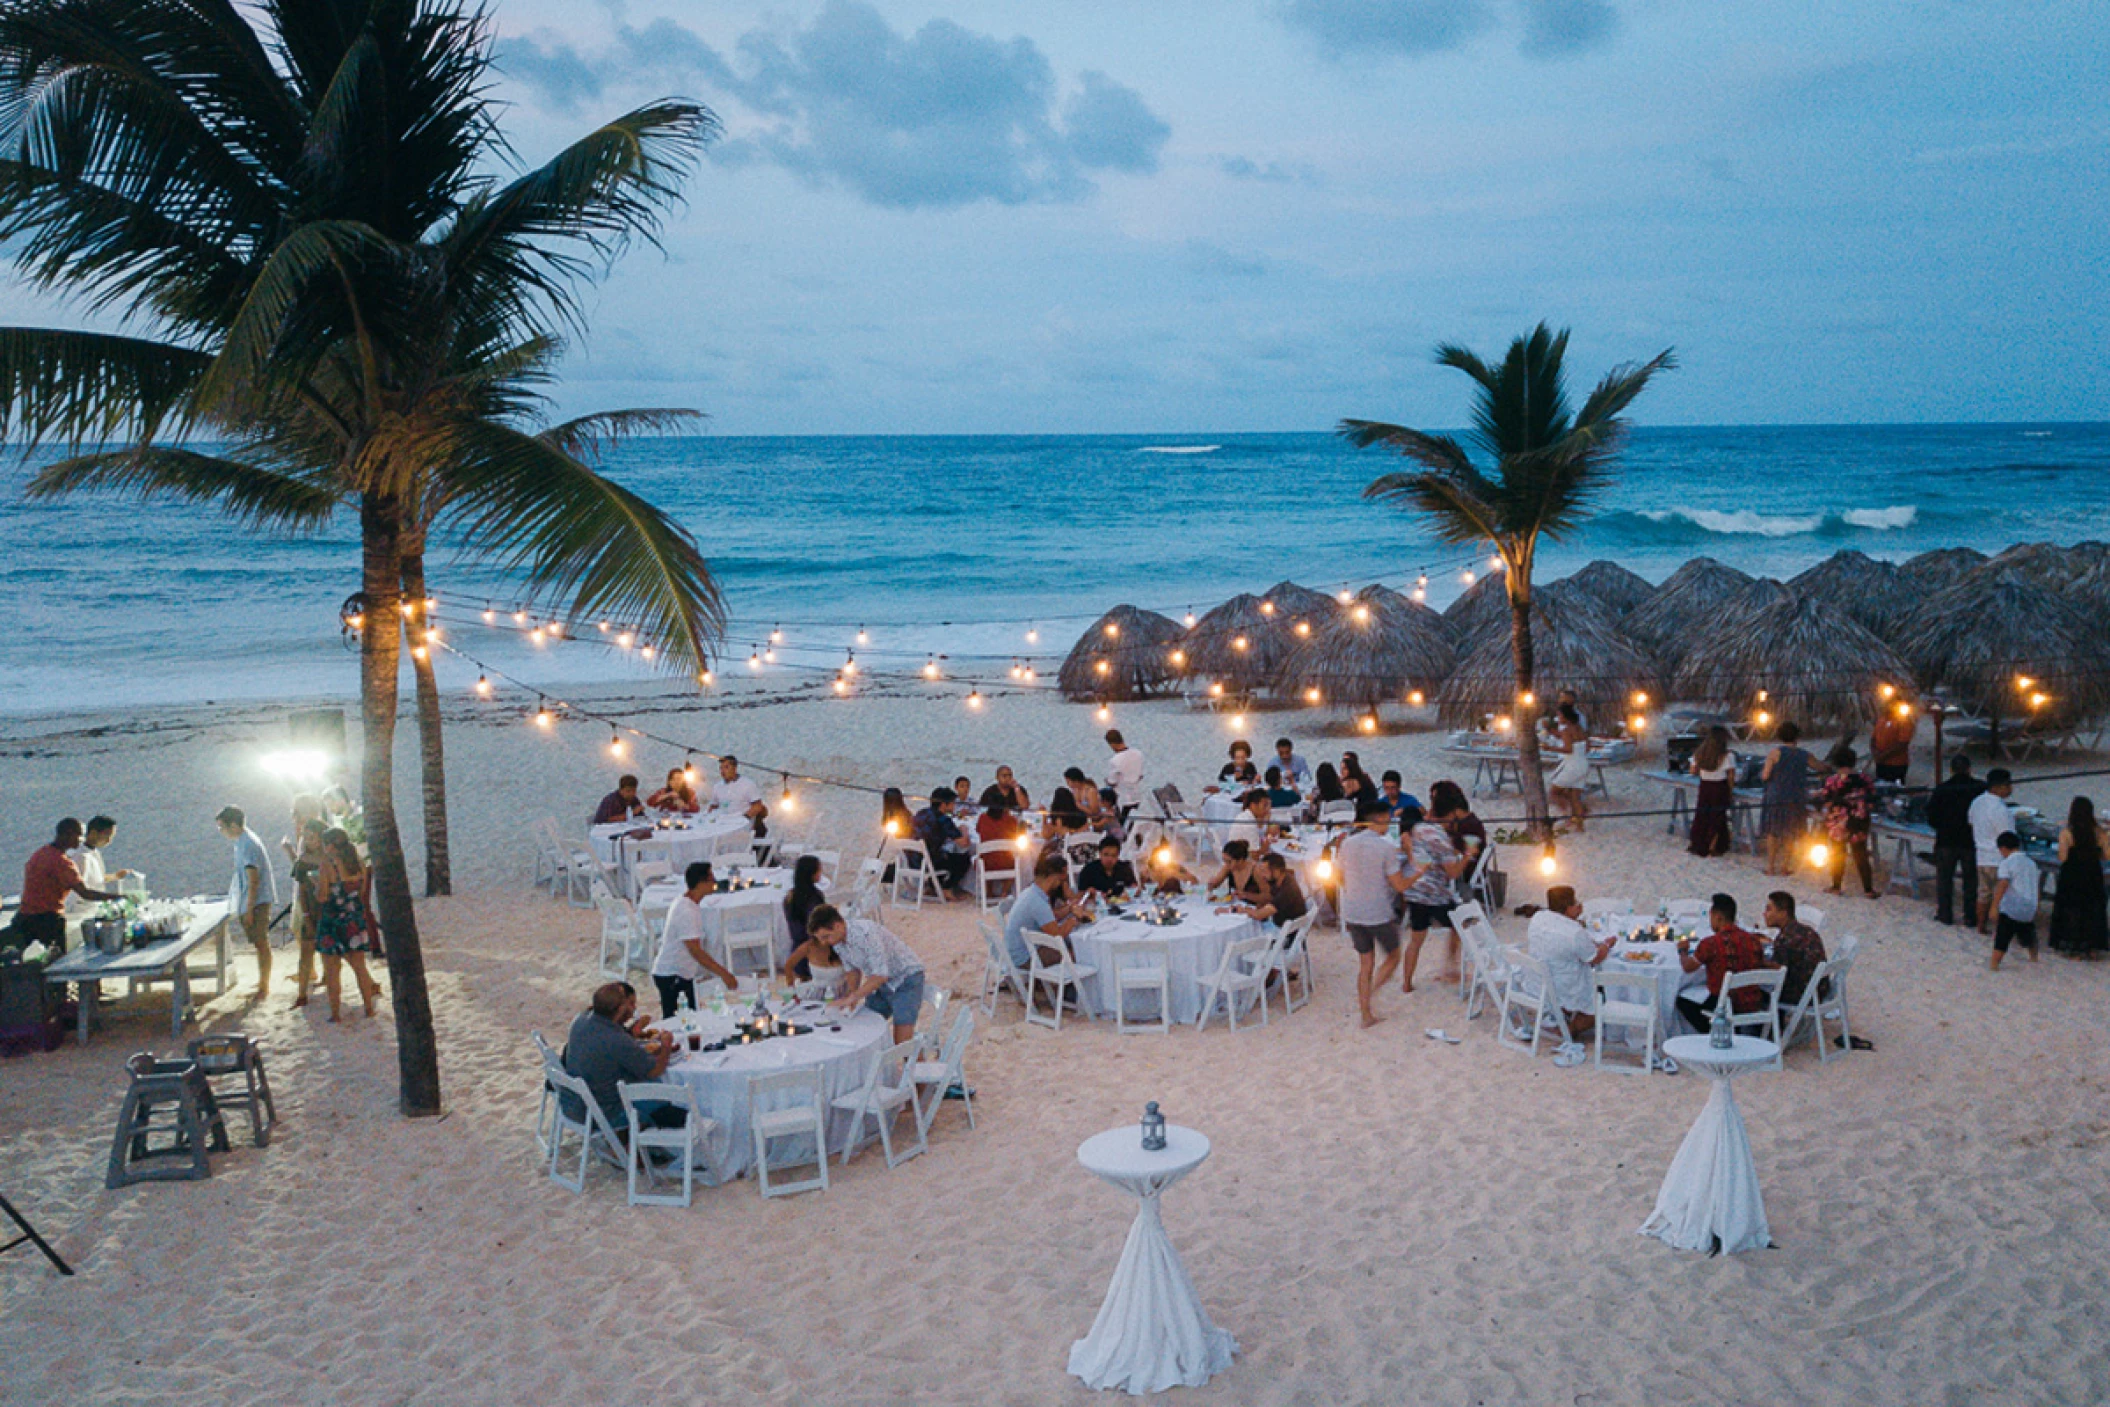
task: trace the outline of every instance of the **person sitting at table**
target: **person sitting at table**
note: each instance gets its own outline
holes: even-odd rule
[[[738,760],[735,756],[728,754],[719,759],[720,781],[713,790],[711,801],[717,810],[742,816],[749,821],[753,836],[758,840],[765,840],[769,834],[766,821],[769,812],[756,783],[740,774]]]
[[[1100,787],[1099,792],[1100,806],[1096,820],[1101,833],[1118,841],[1125,839],[1127,826],[1124,810],[1118,803],[1118,793],[1113,787]]]
[[[964,897],[963,883],[972,861],[972,850],[952,816],[956,798],[950,788],[941,786],[931,792],[929,804],[915,816],[911,835],[924,846],[929,863],[938,875],[945,892],[950,897]]]
[[[1363,800],[1376,797],[1380,791],[1377,783],[1364,771],[1358,754],[1353,751],[1343,751],[1339,776],[1345,799],[1359,803]]]
[[[1767,895],[1763,916],[1763,925],[1774,930],[1773,953],[1775,963],[1785,971],[1779,1002],[1784,1007],[1791,1007],[1802,999],[1810,977],[1827,956],[1823,940],[1816,930],[1797,919],[1795,896],[1785,891],[1774,891]]]
[[[1472,811],[1470,802],[1463,788],[1454,780],[1442,779],[1431,784],[1428,817],[1442,827],[1456,848],[1477,857],[1487,844],[1487,832],[1483,823]]]
[[[985,872],[994,873],[1014,869],[1018,853],[1017,841],[1027,834],[1027,827],[1012,813],[1008,802],[998,792],[994,799],[985,801],[984,810],[976,819],[976,831],[979,847],[977,851]]]
[[[1042,840],[1055,839],[1062,835],[1062,818],[1070,813],[1084,814],[1068,786],[1058,786],[1052,795],[1048,809],[1043,818],[1040,833]]]
[[[684,873],[685,892],[671,905],[664,925],[662,939],[650,973],[659,994],[664,1018],[672,1019],[684,999],[692,1009],[696,1004],[696,982],[706,976],[716,978],[729,991],[738,990],[738,977],[708,953],[701,901],[717,890],[712,864],[700,861],[689,864]]]
[[[1420,806],[1419,798],[1404,792],[1402,774],[1394,769],[1388,769],[1383,773],[1379,783],[1378,798],[1383,801],[1395,818],[1402,808],[1409,805]]]
[[[1300,789],[1291,785],[1283,775],[1279,767],[1270,766],[1264,774],[1263,782],[1272,808],[1288,811],[1302,806],[1304,798]]]
[[[1227,839],[1222,848],[1223,863],[1207,884],[1212,895],[1218,888],[1227,886],[1228,897],[1234,900],[1250,900],[1264,897],[1266,891],[1259,865],[1245,841]]]
[[[701,804],[689,780],[689,774],[686,766],[669,769],[664,786],[647,798],[647,806],[658,811],[671,813],[694,814],[700,811]]]
[[[825,893],[821,886],[822,862],[818,855],[809,853],[800,856],[794,866],[791,884],[782,905],[792,949],[796,949],[806,942],[807,935],[807,921],[812,911],[825,901]],[[787,973],[802,981],[810,980],[811,974],[807,959],[787,965]]]
[[[1307,912],[1308,905],[1288,860],[1278,852],[1264,856],[1261,870],[1264,892],[1260,897],[1236,902],[1233,906],[1237,912],[1256,921],[1271,922],[1279,928],[1294,922]]]
[[[1012,768],[1004,764],[996,769],[995,778],[991,785],[982,792],[978,803],[985,809],[1000,801],[1013,813],[1023,813],[1030,809],[1030,798],[1025,788],[1016,781]]]
[[[1078,928],[1093,922],[1096,893],[1081,892],[1074,901],[1068,898],[1068,868],[1059,855],[1047,854],[1036,863],[1031,884],[1024,888],[1006,916],[1004,934],[1006,954],[1019,969],[1030,968],[1036,948],[1043,956],[1043,962],[1061,962],[1067,957],[1062,944],[1040,943],[1038,937],[1066,939]]]
[[[617,787],[602,799],[593,814],[592,824],[596,826],[628,821],[642,815],[646,809],[645,804],[638,796],[639,779],[635,775],[625,774],[618,779]]]
[[[2012,942],[2021,940],[2031,963],[2039,961],[2036,923],[2039,906],[2041,874],[2034,858],[2025,853],[2020,835],[2012,830],[2001,833],[1996,842],[2002,860],[1996,869],[1989,903],[1996,922],[1990,969],[1997,972]]]
[[[1097,857],[1099,836],[1091,830],[1086,816],[1079,810],[1055,813],[1053,818],[1057,829],[1055,844],[1057,850],[1071,867],[1079,870]]]
[[[1229,760],[1218,770],[1217,779],[1220,788],[1225,784],[1239,788],[1249,786],[1259,780],[1259,774],[1253,760],[1253,751],[1250,743],[1242,738],[1229,744],[1228,752]]]
[[[843,967],[846,990],[830,1004],[845,1011],[861,1006],[891,1020],[893,1042],[906,1042],[914,1035],[925,988],[925,965],[897,935],[872,919],[848,919],[831,904],[821,904],[808,915],[808,941],[792,955],[792,961],[802,958]]]
[[[119,899],[119,893],[90,887],[83,881],[79,869],[67,853],[80,846],[84,832],[80,820],[68,817],[58,823],[52,841],[34,851],[25,865],[20,901],[11,928],[23,946],[40,941],[54,957],[67,948],[67,928],[64,910],[69,895],[93,902]]]
[[[955,795],[955,818],[963,822],[975,819],[979,814],[981,809],[969,777],[963,775],[955,778],[951,788]]]
[[[647,1022],[638,1016],[635,988],[620,981],[606,983],[593,990],[589,1009],[573,1020],[559,1060],[567,1072],[585,1084],[615,1134],[626,1139],[630,1129],[618,1087],[625,1083],[657,1081],[664,1075],[674,1048],[673,1036],[665,1031],[647,1032]],[[686,1122],[686,1111],[677,1106],[653,1102],[637,1106],[648,1126],[679,1127]],[[584,1119],[585,1110],[568,1090],[560,1096],[567,1118]]]
[[[906,804],[904,793],[897,787],[887,787],[882,793],[881,827],[883,834],[890,838],[907,837],[913,829],[914,816]]]
[[[1243,842],[1255,857],[1268,851],[1272,803],[1266,789],[1256,787],[1243,795],[1240,799],[1242,813],[1239,819],[1229,825],[1226,831],[1226,840]]]
[[[1595,1024],[1595,994],[1591,971],[1603,963],[1618,939],[1612,933],[1595,939],[1581,921],[1583,910],[1572,886],[1560,885],[1548,888],[1545,906],[1531,917],[1527,931],[1527,950],[1547,967],[1552,996],[1561,1009],[1571,1037],[1579,1038],[1591,1032]]]
[[[1279,768],[1284,785],[1301,792],[1310,786],[1312,781],[1312,770],[1306,759],[1296,752],[1290,738],[1277,738],[1275,745],[1276,757],[1275,767]]]
[[[1077,883],[1080,890],[1116,897],[1127,894],[1136,888],[1138,881],[1132,865],[1120,858],[1121,842],[1111,837],[1100,839],[1096,857],[1078,872]]]
[[[1317,767],[1312,790],[1309,798],[1316,808],[1347,800],[1340,776],[1332,763],[1323,761]]]
[[[1081,768],[1072,766],[1064,771],[1064,787],[1071,795],[1073,809],[1080,811],[1086,816],[1088,824],[1103,824],[1104,808],[1097,783],[1085,775]]]
[[[1678,1014],[1698,1032],[1710,1030],[1711,1010],[1719,999],[1724,979],[1737,973],[1775,967],[1765,958],[1762,939],[1736,925],[1737,905],[1733,896],[1719,892],[1711,897],[1709,917],[1711,933],[1688,951],[1681,944],[1680,963],[1686,973],[1706,971],[1707,1002],[1703,1004],[1682,994],[1675,1000]],[[1755,1012],[1764,1005],[1764,994],[1754,989],[1740,989],[1732,995],[1733,1009],[1740,1014]]]

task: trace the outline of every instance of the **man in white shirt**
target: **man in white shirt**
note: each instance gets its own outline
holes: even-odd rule
[[[694,862],[684,870],[685,892],[670,908],[663,931],[662,940],[650,972],[659,993],[664,1017],[672,1019],[685,996],[692,1009],[696,1001],[695,982],[713,976],[729,990],[739,990],[738,978],[707,952],[701,901],[716,890],[713,868],[708,862]]]
[[[1250,856],[1257,861],[1270,849],[1269,826],[1273,807],[1266,788],[1255,788],[1245,793],[1241,801],[1244,814],[1227,828],[1226,841],[1241,840],[1246,842]]]
[[[2002,858],[1998,838],[2014,829],[2013,811],[2007,800],[2013,791],[2011,774],[2006,768],[1993,768],[1986,774],[1986,790],[1973,800],[1968,811],[1977,867],[1979,904],[1977,923],[1981,934],[1988,932],[1994,907],[1993,892]]]
[[[132,872],[124,869],[108,873],[101,851],[113,837],[116,821],[105,815],[97,815],[88,820],[81,845],[67,853],[79,872],[82,884],[89,890],[101,891],[110,888],[108,880],[126,878]],[[94,906],[92,902],[82,898],[76,893],[69,893],[66,900],[66,913],[69,919],[78,919]]]
[[[1109,729],[1103,737],[1113,753],[1105,783],[1116,792],[1121,815],[1125,818],[1143,800],[1144,760],[1140,752],[1126,744],[1122,733],[1117,729]]]
[[[1411,882],[1404,872],[1402,851],[1387,836],[1392,815],[1383,802],[1372,797],[1359,805],[1356,828],[1335,849],[1334,864],[1339,876],[1339,916],[1359,961],[1357,991],[1362,1027],[1368,1029],[1379,1022],[1371,1006],[1372,991],[1389,981],[1400,960],[1397,900]],[[1375,952],[1381,947],[1385,954],[1381,968],[1376,963]]]
[[[1595,941],[1581,921],[1583,910],[1571,886],[1549,887],[1545,907],[1532,916],[1527,931],[1527,950],[1547,966],[1553,997],[1562,1009],[1571,1036],[1579,1038],[1594,1028],[1595,991],[1590,971],[1604,961],[1617,940],[1612,934]]]
[[[231,917],[254,946],[259,967],[258,987],[250,1000],[261,1001],[267,993],[272,963],[272,950],[268,936],[271,911],[277,900],[274,871],[268,854],[259,838],[246,825],[246,815],[240,807],[228,805],[216,815],[216,823],[221,834],[233,843],[235,869],[230,891]]]
[[[765,838],[768,832],[765,822],[768,810],[757,784],[741,775],[737,758],[729,754],[719,759],[720,781],[714,789],[712,799],[714,806],[720,811],[739,815],[747,819],[757,840]]]
[[[2023,944],[2032,963],[2038,960],[2036,921],[2039,904],[2041,875],[2037,863],[2024,852],[2020,836],[2012,830],[1999,835],[1996,843],[2002,858],[1995,872],[1995,884],[1991,899],[1997,918],[1994,948],[1990,961],[1991,969],[1997,971],[2011,943],[2019,939]]]

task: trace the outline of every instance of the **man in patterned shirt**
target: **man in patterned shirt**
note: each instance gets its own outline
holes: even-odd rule
[[[847,918],[832,905],[821,904],[807,918],[808,942],[824,949],[828,960],[844,967],[845,992],[834,1004],[847,1010],[861,1005],[891,1020],[896,1045],[913,1037],[924,993],[925,967],[900,938],[873,920]]]
[[[1681,956],[1681,966],[1686,973],[1706,970],[1707,1003],[1703,1004],[1681,994],[1676,1001],[1677,1012],[1697,1031],[1709,1030],[1712,1006],[1718,1001],[1724,979],[1736,973],[1770,968],[1776,965],[1765,959],[1762,939],[1736,925],[1737,905],[1733,896],[1718,892],[1710,900],[1711,934]],[[1762,992],[1743,988],[1732,995],[1733,1008],[1740,1014],[1755,1011],[1765,1003]]]
[[[1786,971],[1780,997],[1781,1006],[1790,1007],[1802,999],[1810,977],[1827,956],[1821,936],[1813,928],[1797,920],[1794,896],[1784,891],[1769,893],[1763,918],[1766,926],[1775,930],[1774,961]]]
[[[1459,901],[1455,883],[1470,869],[1471,858],[1460,852],[1442,827],[1426,820],[1423,809],[1410,800],[1396,808],[1401,837],[1400,846],[1409,869],[1409,884],[1405,891],[1409,935],[1402,966],[1402,992],[1411,993],[1419,955],[1430,928],[1440,924],[1447,932],[1447,971],[1437,979],[1444,984],[1458,981],[1461,944],[1450,913]]]

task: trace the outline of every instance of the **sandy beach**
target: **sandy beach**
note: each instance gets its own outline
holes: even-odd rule
[[[1498,1049],[1485,1014],[1457,1047],[1424,1039],[1425,1027],[1462,1028],[1462,1006],[1443,988],[1384,996],[1377,1029],[1355,1029],[1352,956],[1338,931],[1318,931],[1316,1003],[1259,1031],[1120,1038],[1106,1024],[1029,1029],[1008,1001],[968,1053],[980,1128],[945,1108],[928,1155],[890,1172],[875,1152],[855,1158],[826,1193],[764,1204],[746,1180],[700,1194],[691,1210],[627,1208],[618,1175],[599,1169],[580,1198],[547,1181],[531,1135],[538,1083],[528,1032],[559,1036],[593,984],[597,919],[529,888],[528,818],[581,819],[613,775],[603,727],[534,733],[517,703],[449,702],[457,895],[420,904],[448,1114],[414,1123],[396,1115],[390,1017],[326,1025],[322,1005],[210,1003],[204,1026],[263,1038],[283,1124],[268,1150],[238,1142],[206,1182],[102,1189],[124,1055],[168,1046],[164,1007],[143,999],[87,1044],[0,1063],[0,1184],[81,1271],[63,1282],[26,1246],[0,1259],[0,1401],[511,1403],[613,1395],[627,1400],[1026,1403],[1087,1399],[1063,1364],[1105,1291],[1133,1206],[1076,1166],[1076,1143],[1154,1100],[1214,1140],[1214,1156],[1166,1199],[1166,1221],[1208,1310],[1242,1347],[1232,1370],[1176,1399],[1264,1403],[2096,1402],[2109,1386],[2103,1023],[2110,968],[2055,958],[1986,973],[1984,939],[1933,925],[1924,901],[1825,897],[1806,878],[1789,886],[1862,939],[1853,1024],[1877,1049],[1821,1065],[1810,1048],[1739,1084],[1778,1249],[1710,1260],[1635,1234],[1707,1086],[1697,1077],[1622,1079]],[[286,792],[255,761],[284,738],[282,707],[248,706],[126,718],[20,720],[6,730],[0,853],[16,864],[58,815],[108,810],[121,821],[110,862],[143,869],[168,893],[219,889],[226,859],[210,813],[232,799],[275,841]],[[595,704],[766,765],[914,789],[1009,762],[1039,795],[1071,761],[1096,769],[1105,753],[1092,712],[1042,695],[997,697],[979,715],[923,697],[685,699],[640,688]],[[1752,906],[1769,886],[1751,859],[1695,860],[1652,819],[1604,822],[1560,845],[1562,875],[1587,895],[1680,896],[1727,889]],[[1225,720],[1160,702],[1115,710],[1157,781],[1198,789],[1230,739]],[[943,985],[971,994],[983,965],[970,911],[957,906],[892,917]],[[1347,743],[1418,788],[1451,773],[1431,732]],[[873,797],[812,792],[821,838],[854,850],[875,838]],[[1252,737],[1290,733],[1313,758],[1345,745],[1300,712],[1250,719]],[[1662,795],[1630,766],[1613,771],[1615,805],[1656,806]],[[415,854],[414,755],[405,748],[402,816]],[[2069,784],[2023,785],[2017,800],[2062,806]],[[680,762],[647,749],[640,773]]]

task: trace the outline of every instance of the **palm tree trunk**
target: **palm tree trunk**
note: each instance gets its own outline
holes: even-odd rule
[[[441,706],[433,662],[429,651],[424,659],[412,654],[420,748],[425,860],[425,897],[452,894]],[[406,523],[401,539],[402,585],[407,600],[418,604],[417,626],[429,626],[421,607],[428,594],[424,566],[425,529],[421,526]]]
[[[368,493],[361,499],[362,563],[367,618],[361,650],[363,760],[362,791],[376,906],[385,941],[398,1050],[400,1108],[408,1117],[431,1116],[442,1112],[434,1030],[405,858],[393,808],[393,744],[399,704],[398,683],[402,632],[399,628],[402,578],[400,505],[390,496]]]
[[[1516,683],[1513,716],[1519,756],[1520,787],[1530,828],[1542,838],[1550,836],[1549,811],[1536,725],[1539,710],[1536,699],[1534,648],[1530,620],[1530,581],[1512,568],[1507,582],[1512,614],[1512,649]]]

